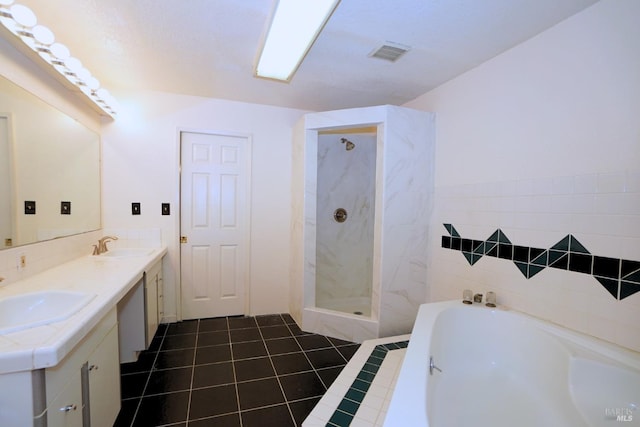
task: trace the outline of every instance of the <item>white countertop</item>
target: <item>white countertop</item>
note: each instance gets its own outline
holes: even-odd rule
[[[167,252],[167,248],[156,248],[148,255],[119,258],[108,258],[97,256],[85,256],[25,279],[0,288],[0,299],[22,294],[47,290],[63,290],[95,294],[95,298],[79,311],[65,320],[28,329],[0,335],[0,374],[44,368],[54,366],[59,363],[138,282],[146,271],[162,258]]]

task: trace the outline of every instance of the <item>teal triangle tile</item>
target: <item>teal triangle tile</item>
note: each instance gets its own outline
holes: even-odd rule
[[[586,254],[590,254],[590,252],[572,235],[570,235],[569,251],[574,252]]]
[[[473,265],[472,254],[467,252],[463,252],[464,257],[466,258],[470,265]]]
[[[539,257],[543,254],[545,254],[544,262],[545,263],[541,265],[546,265],[546,253],[545,255],[546,250],[545,249],[530,247],[529,250],[529,261],[533,261]],[[538,265],[540,265],[540,262],[538,262]]]
[[[499,241],[499,237],[500,231],[498,228],[487,240],[487,242],[497,242]]]
[[[474,240],[473,243],[473,252],[476,254],[484,254],[485,252],[485,242],[483,241],[478,241]]]
[[[508,243],[510,244],[511,242],[501,230],[499,228],[498,233],[498,242],[501,243]]]
[[[623,280],[631,282],[640,283],[640,270],[622,277]]]
[[[463,254],[469,263],[470,265],[474,265],[482,256],[483,255],[479,255],[466,252],[463,252]]]
[[[547,265],[551,266],[555,263],[556,263],[558,259],[560,259],[563,255],[567,255],[567,252],[564,251],[550,250],[548,252],[548,261]]]
[[[543,270],[546,267],[544,267],[531,264],[529,265],[528,278],[530,278],[534,276]]]
[[[544,267],[548,265],[548,260],[547,262],[548,256],[548,251],[545,250],[539,255],[531,260],[531,263],[537,266],[541,266]],[[533,251],[534,248],[529,249]]]
[[[460,237],[460,236],[452,224],[443,224],[451,236],[456,237]]]
[[[559,258],[555,260],[552,264],[550,259],[549,263],[549,267],[566,270],[568,269],[568,262],[569,258],[568,253],[565,253],[564,255]]]
[[[640,292],[640,283],[634,283],[623,281],[621,282],[620,291],[620,300],[621,300],[630,296],[638,292]]]
[[[570,235],[567,235],[567,236],[550,248],[552,249],[562,251],[568,251],[569,249],[569,245]]]
[[[519,262],[515,262],[515,264],[520,271],[524,276],[528,278],[528,264]]]
[[[617,280],[599,277],[595,277],[596,279],[613,297],[617,299],[618,297],[618,293],[619,281]]]
[[[640,270],[640,262],[636,261],[624,260],[623,258],[621,265],[621,274],[623,278],[639,270]]]
[[[498,256],[498,244],[493,242],[487,242],[485,248],[485,253],[487,256],[496,257]]]

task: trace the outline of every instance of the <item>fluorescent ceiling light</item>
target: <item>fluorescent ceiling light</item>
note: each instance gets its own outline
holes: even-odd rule
[[[336,7],[340,0],[279,0],[276,5],[267,34],[255,71],[255,76],[285,81],[290,80]]]

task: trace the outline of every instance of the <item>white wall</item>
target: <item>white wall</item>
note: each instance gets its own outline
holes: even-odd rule
[[[110,229],[126,229],[161,228],[163,242],[169,249],[164,268],[165,320],[172,321],[178,317],[179,290],[179,130],[200,130],[248,134],[252,135],[251,241],[249,298],[250,314],[288,312],[291,199],[290,191],[292,126],[306,111],[155,92],[115,94],[122,107],[117,121],[103,127],[104,227]],[[131,216],[131,202],[141,202],[141,216]],[[171,203],[171,216],[161,216],[161,203]]]
[[[640,261],[640,58],[640,25],[640,2],[633,0],[604,0],[541,34],[410,102],[405,106],[437,112],[435,206],[431,224],[428,282],[432,300],[460,298],[465,287],[480,292],[495,290],[501,303],[636,350],[640,350],[640,292],[618,301],[590,275],[547,268],[527,281],[511,261],[485,257],[471,267],[460,252],[441,247],[441,235],[447,235],[442,223],[452,223],[463,237],[485,240],[499,227],[514,244],[548,249],[571,232],[593,255]]]

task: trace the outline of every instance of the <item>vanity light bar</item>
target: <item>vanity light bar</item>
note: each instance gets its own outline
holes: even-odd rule
[[[0,23],[23,42],[27,46],[36,53],[58,72],[74,85],[101,109],[115,119],[117,102],[107,90],[101,87],[99,82],[82,64],[77,58],[72,57],[68,48],[64,45],[55,41],[55,36],[49,28],[37,24],[37,18],[33,11],[26,6],[16,3],[12,0],[0,0]]]

